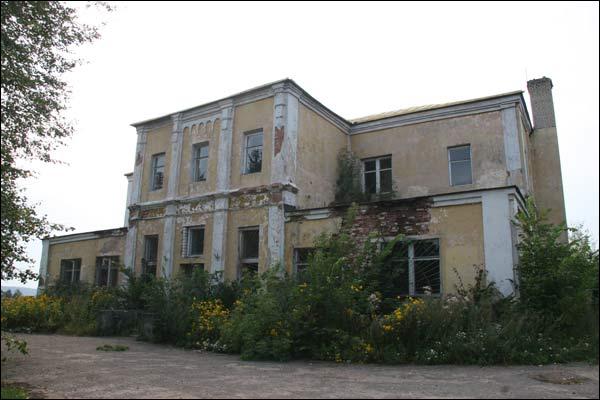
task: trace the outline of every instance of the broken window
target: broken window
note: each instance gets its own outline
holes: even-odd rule
[[[72,284],[80,282],[81,263],[81,259],[68,259],[66,260],[61,260],[60,280],[65,283]]]
[[[302,274],[307,268],[309,264],[310,259],[314,253],[314,248],[294,248],[294,262],[295,272],[298,274]]]
[[[97,286],[108,287],[113,287],[117,286],[118,281],[119,267],[119,256],[109,256],[107,257],[97,257],[96,264],[96,276],[95,283]]]
[[[187,252],[184,256],[191,257],[199,256],[203,255],[204,245],[204,226],[199,226],[195,227],[186,227]]]
[[[152,156],[151,182],[151,190],[158,190],[163,187],[164,177],[165,157],[165,153],[159,153],[161,154],[156,154]]]
[[[259,246],[259,227],[252,227],[250,228],[244,228],[240,229],[240,270],[239,272],[241,276],[251,272],[253,274],[258,272]]]
[[[208,161],[209,151],[209,147],[208,143],[203,143],[194,145],[193,150],[193,180],[197,182],[199,181],[203,181],[207,179]]]
[[[151,235],[149,236],[145,236],[144,245],[144,257],[142,260],[142,274],[148,274],[156,277],[157,264],[158,246],[158,235]]]
[[[439,239],[428,239],[426,240],[421,240],[401,242],[397,242],[387,263],[392,267],[389,273],[389,280],[392,289],[386,296],[393,297],[400,295],[420,295],[428,293],[433,294],[439,294],[441,290],[440,270]]]
[[[449,165],[450,175],[450,182],[451,186],[464,185],[472,183],[471,156],[471,152],[470,145],[448,148]]]
[[[184,264],[180,264],[180,269],[182,274],[187,277],[191,277],[196,270],[200,270],[204,271],[204,264],[202,263],[182,263]]]
[[[364,189],[366,193],[374,194],[383,193],[387,193],[392,191],[392,169],[391,156],[384,157],[365,160],[363,161],[364,171]]]
[[[262,129],[257,131],[256,131],[245,134],[245,156],[244,173],[247,174],[258,172],[260,172],[262,167],[263,141],[263,134]]]

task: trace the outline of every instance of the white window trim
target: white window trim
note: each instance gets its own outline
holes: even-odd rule
[[[381,194],[390,193],[393,191],[385,192],[381,192],[381,171],[391,171],[392,175],[392,186],[393,184],[393,175],[392,166],[393,168],[392,159],[392,155],[383,156],[374,158],[362,159],[362,185],[363,193],[367,193],[366,190],[366,170],[365,163],[371,161],[376,161],[376,168],[374,171],[370,171],[367,173],[375,173],[376,179],[376,192],[373,194]],[[390,168],[381,169],[380,164],[380,160],[390,158]]]
[[[204,255],[204,239],[206,239],[205,225],[200,225],[196,226],[188,226],[185,228],[187,237],[186,236],[187,245],[186,252],[185,256],[191,258],[203,257]],[[197,254],[193,254],[191,253],[192,247],[192,239],[191,230],[200,230],[200,229],[204,231],[204,236],[202,246],[202,253]]]
[[[64,265],[65,267],[63,270],[63,263],[69,262],[71,264],[69,268],[70,268],[71,272],[71,278],[69,282],[70,284],[81,281],[81,275],[82,263],[80,258],[77,258],[73,259],[67,259],[61,260],[61,272],[60,270],[61,276],[60,275],[61,282],[63,279],[63,275],[68,266]],[[79,273],[79,278],[76,282],[74,279],[75,265],[76,261],[79,261],[79,267],[78,265]]]
[[[244,133],[244,139],[242,145],[242,155],[243,159],[242,168],[242,174],[245,175],[260,173],[263,171],[264,153],[264,139],[265,141],[264,133],[262,128],[245,132]],[[262,144],[259,146],[252,146],[252,148],[257,147],[261,147],[262,156],[261,167],[260,171],[251,172],[247,172],[248,159],[247,155],[248,145],[248,141],[250,137],[258,135],[258,134],[262,134]]]
[[[207,160],[207,168],[206,175],[204,179],[198,179],[197,175],[196,160],[209,159],[210,153],[210,145],[208,141],[200,142],[192,145],[192,154],[191,181],[195,183],[198,182],[202,182],[207,181],[208,177],[208,169],[209,165]],[[203,148],[201,147],[208,147],[208,152],[207,156],[203,157],[196,158],[197,149]]]
[[[448,166],[448,170],[449,176],[450,186],[457,187],[462,186],[473,185],[473,175],[472,152],[472,148],[470,144],[460,145],[452,146],[447,148]],[[452,162],[463,162],[467,160],[451,161],[450,155],[450,151],[454,149],[461,148],[463,147],[469,147],[469,163],[471,175],[471,182],[463,184],[454,184],[452,180]]]

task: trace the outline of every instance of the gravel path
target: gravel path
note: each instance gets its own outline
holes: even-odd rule
[[[2,363],[2,382],[25,383],[34,388],[37,395],[53,398],[281,398],[495,398],[599,398],[598,366],[583,364],[503,367],[340,365],[332,363],[299,361],[286,363],[240,361],[237,356],[223,355],[138,342],[131,338],[74,337],[55,335],[19,335],[29,343],[30,355],[22,356],[2,351],[2,356],[9,356],[8,361]],[[96,347],[104,344],[119,344],[130,346],[126,352],[96,352]],[[574,378],[582,383],[568,384],[547,383],[541,380],[560,381],[564,378]]]

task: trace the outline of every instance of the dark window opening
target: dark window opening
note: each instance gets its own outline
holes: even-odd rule
[[[81,263],[81,259],[68,259],[66,260],[61,260],[60,280],[65,283],[72,284],[80,282]]]

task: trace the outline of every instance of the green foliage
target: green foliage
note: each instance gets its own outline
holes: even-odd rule
[[[18,185],[18,179],[29,177],[34,173],[17,165],[18,160],[39,160],[45,162],[53,162],[50,152],[61,145],[74,129],[63,117],[68,92],[63,75],[73,69],[77,62],[70,54],[73,48],[98,38],[97,28],[77,22],[77,11],[63,2],[35,1],[1,1],[1,104],[1,163],[0,167],[1,185],[1,280],[20,279],[23,283],[30,279],[35,279],[36,275],[29,269],[22,271],[15,267],[20,262],[31,265],[33,261],[26,255],[25,245],[31,238],[47,236],[52,231],[66,229],[61,225],[49,223],[45,216],[39,216]],[[103,8],[111,9],[103,3],[95,3]]]
[[[1,399],[29,399],[29,393],[26,389],[12,385],[5,385],[3,384],[1,388]]]
[[[121,352],[129,350],[129,346],[119,345],[113,345],[105,344],[101,346],[99,346],[95,349],[98,351],[106,351],[104,352],[112,351]]]
[[[361,161],[355,154],[350,151],[341,151],[338,155],[338,177],[336,181],[335,201],[338,203],[346,204],[363,201],[366,199],[362,189],[361,180],[361,176],[362,166]]]

